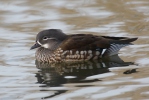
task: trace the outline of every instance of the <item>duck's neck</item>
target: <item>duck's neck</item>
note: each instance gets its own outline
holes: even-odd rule
[[[36,60],[46,62],[48,62],[53,55],[53,52],[55,51],[47,49],[42,47],[41,47],[39,48],[38,48],[35,55],[36,59]]]

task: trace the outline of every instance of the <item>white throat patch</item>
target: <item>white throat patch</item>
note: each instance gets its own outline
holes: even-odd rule
[[[49,48],[49,45],[48,44],[44,44],[43,46],[42,44],[42,47],[47,48]]]

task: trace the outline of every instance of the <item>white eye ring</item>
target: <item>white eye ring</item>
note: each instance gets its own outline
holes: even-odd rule
[[[43,40],[47,40],[49,38],[45,36],[44,38],[43,36]]]

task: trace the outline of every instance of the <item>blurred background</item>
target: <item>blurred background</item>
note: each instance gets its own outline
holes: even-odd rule
[[[148,86],[149,82],[149,15],[149,0],[42,0],[0,0],[0,89],[1,87],[0,96],[0,100],[38,100],[42,99],[55,100],[119,100],[147,100],[149,97],[149,90]],[[133,62],[136,64],[125,67],[118,66],[118,67],[106,69],[106,73],[102,74],[98,72],[95,74],[86,75],[85,77],[77,79],[77,80],[69,82],[69,80],[74,78],[75,75],[68,75],[60,73],[56,73],[57,78],[56,78],[58,85],[54,86],[49,84],[48,82],[55,81],[55,77],[53,80],[51,77],[47,79],[46,73],[56,76],[54,74],[50,74],[54,71],[45,70],[38,69],[35,64],[35,60],[34,56],[35,50],[29,50],[34,43],[36,34],[40,31],[44,29],[48,29],[51,28],[62,29],[64,33],[71,34],[77,34],[81,33],[113,36],[117,36],[138,37],[139,39],[133,43],[136,44],[122,49],[119,54],[120,58],[126,62]],[[122,74],[126,71],[130,71],[136,68],[135,73],[127,74]],[[46,84],[43,78],[44,75],[46,78]]]

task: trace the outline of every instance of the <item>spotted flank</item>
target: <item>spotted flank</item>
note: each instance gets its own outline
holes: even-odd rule
[[[81,60],[85,60],[98,59],[99,58],[101,53],[98,51],[86,50],[80,51],[82,50],[68,50],[64,51],[60,48],[54,53],[57,54],[55,53],[60,53],[60,56],[63,60],[68,61],[72,61],[77,60],[75,61]],[[63,52],[60,52],[61,51]]]

